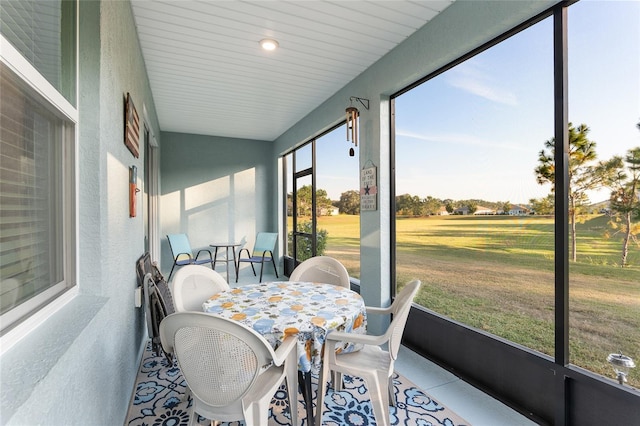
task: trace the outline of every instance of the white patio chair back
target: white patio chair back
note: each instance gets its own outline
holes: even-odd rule
[[[322,413],[324,406],[324,399],[329,371],[335,372],[334,386],[338,391],[341,387],[342,374],[360,377],[365,381],[369,392],[376,422],[379,426],[386,426],[390,425],[389,414],[389,404],[395,405],[393,398],[393,384],[391,379],[394,369],[394,363],[397,357],[401,340],[413,300],[421,284],[420,280],[415,280],[405,285],[389,308],[367,307],[367,314],[393,314],[392,321],[383,335],[364,335],[334,331],[327,335],[322,366],[320,370],[318,386],[316,420],[316,424],[322,424]],[[364,349],[355,352],[336,355],[336,345],[341,342],[350,342],[364,344]],[[382,348],[386,343],[388,350]]]
[[[346,288],[350,288],[350,283],[349,274],[346,268],[341,262],[334,258],[326,256],[315,256],[304,261],[294,269],[290,277],[290,281],[304,281],[326,283],[341,286]]]
[[[270,402],[285,377],[288,390],[292,421],[297,425],[297,369],[295,336],[290,337],[275,351],[260,334],[236,321],[201,312],[180,312],[166,317],[161,324],[160,331],[163,348],[174,353],[193,398],[190,424],[196,425],[198,415],[217,421],[229,421],[244,420],[247,425],[267,425]]]
[[[230,286],[222,276],[217,272],[211,269],[201,265],[186,265],[179,269],[173,279],[172,286],[172,290],[173,300],[176,312],[193,311],[202,311],[202,304],[213,295],[221,291],[229,290]]]

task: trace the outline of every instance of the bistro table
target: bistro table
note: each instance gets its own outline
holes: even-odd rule
[[[311,372],[318,372],[322,359],[322,349],[328,332],[335,330],[362,334],[366,334],[366,309],[362,297],[357,293],[349,289],[329,284],[285,281],[245,285],[218,293],[203,303],[203,311],[238,321],[258,332],[275,348],[289,335],[297,335],[298,368],[306,407],[308,425],[314,424],[311,384]],[[360,350],[363,346],[345,343],[337,346],[337,352],[346,353]]]
[[[213,259],[213,267],[214,271],[216,262],[222,262],[226,264],[226,269],[227,283],[229,283],[229,263],[232,262],[234,266],[234,271],[237,277],[238,271],[238,265],[236,257],[236,247],[238,247],[242,244],[236,243],[213,243],[209,246],[215,248]],[[218,249],[223,248],[226,250],[226,258],[218,260]],[[231,259],[229,256],[229,249],[231,248],[233,256]]]

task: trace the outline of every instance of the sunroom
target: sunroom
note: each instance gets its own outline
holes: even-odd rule
[[[410,314],[404,336],[405,347],[500,401],[537,424],[634,424],[640,422],[640,374],[636,368],[621,376],[606,360],[611,353],[640,360],[640,248],[638,244],[638,185],[624,199],[610,196],[638,184],[636,153],[640,147],[638,2],[481,1],[226,2],[134,1],[2,1],[0,18],[2,38],[1,172],[2,388],[1,424],[123,424],[146,340],[145,312],[139,305],[134,262],[147,250],[168,277],[173,261],[166,234],[186,233],[195,248],[226,240],[251,248],[258,231],[278,232],[277,268],[284,280],[305,257],[324,254],[343,260],[367,306],[387,306],[401,287],[416,277],[424,283]],[[275,40],[279,46],[271,52],[259,49],[261,39]],[[258,280],[247,267],[239,269],[241,281]],[[347,124],[346,109],[357,107],[356,120]],[[385,321],[369,321],[371,332],[384,329]],[[137,138],[127,140],[128,124]]]

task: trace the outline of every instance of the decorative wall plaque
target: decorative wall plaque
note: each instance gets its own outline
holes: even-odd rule
[[[134,157],[139,158],[139,117],[134,105],[133,100],[128,92],[125,103],[125,129],[124,142],[128,149],[130,150]]]
[[[373,166],[361,169],[360,184],[360,205],[361,211],[369,211],[377,209],[377,167]]]

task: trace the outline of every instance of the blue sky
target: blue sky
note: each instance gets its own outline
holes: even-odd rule
[[[549,194],[549,186],[537,185],[533,171],[537,164],[537,156],[545,141],[553,136],[552,19],[548,18],[399,97],[396,101],[396,117],[397,194],[408,193],[422,197],[465,199],[471,198],[519,203]],[[569,7],[569,119],[575,124],[586,123],[591,129],[589,137],[597,143],[598,158],[604,160],[640,145],[640,132],[635,126],[640,120],[640,1],[583,1]],[[325,137],[318,145],[318,187],[326,189],[332,199],[338,199],[341,192],[358,187],[357,157],[347,157],[348,145],[342,130]],[[591,200],[595,202],[608,198],[607,192],[591,193]]]

